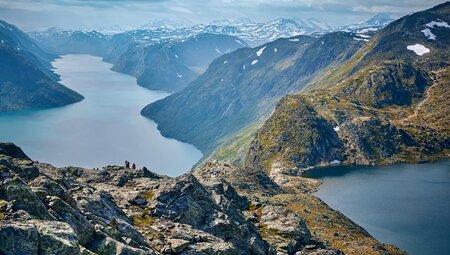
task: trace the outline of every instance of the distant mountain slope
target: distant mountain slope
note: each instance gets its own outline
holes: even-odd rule
[[[2,43],[3,47],[9,47],[18,50],[22,49],[22,54],[31,60],[33,60],[35,65],[42,71],[46,73],[56,79],[57,79],[57,75],[47,69],[51,68],[51,63],[58,55],[43,51],[37,44],[30,36],[19,29],[15,26],[4,21],[0,20],[0,31],[2,38]]]
[[[57,54],[89,54],[104,57],[108,51],[110,36],[98,32],[94,30],[90,31],[60,31],[56,29],[51,29],[43,32],[34,32],[30,34],[39,44],[42,48]]]
[[[117,61],[113,68],[113,70],[130,74],[138,78],[137,83],[144,87],[155,90],[178,91],[182,89],[204,71],[212,60],[224,54],[246,46],[245,42],[235,37],[223,35],[209,34],[201,34],[181,41],[165,43],[148,46],[137,44],[130,45],[128,49]]]
[[[150,105],[143,109],[142,114],[156,121],[163,135],[176,138],[193,144],[205,152],[209,152],[219,144],[226,137],[231,135],[250,124],[268,115],[274,108],[276,103],[282,96],[302,90],[307,83],[326,69],[348,60],[363,45],[364,41],[356,40],[356,34],[340,32],[328,34],[318,38],[307,36],[301,36],[288,39],[281,39],[252,49],[248,48],[241,49],[216,59],[209,67],[207,71],[182,91]]]
[[[275,111],[256,134],[246,157],[246,166],[263,169],[274,177],[321,165],[344,164],[380,164],[398,162],[415,162],[450,156],[450,1],[428,10],[412,14],[395,21],[382,30],[351,59],[333,72],[331,76],[345,75],[338,83],[330,83],[334,78],[327,78],[321,81],[328,84],[315,83],[324,89],[285,97],[279,102]]]
[[[60,106],[80,101],[84,98],[75,92],[65,87],[57,82],[58,76],[47,68],[51,66],[50,61],[54,56],[45,52],[38,47],[34,41],[16,27],[0,20],[0,112],[33,108],[42,108]]]

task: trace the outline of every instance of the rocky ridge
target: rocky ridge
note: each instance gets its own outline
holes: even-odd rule
[[[299,254],[343,254],[314,232],[303,216],[289,207],[296,204],[270,201],[268,194],[283,196],[289,194],[262,173],[253,175],[227,164],[212,162],[203,168],[176,178],[171,178],[157,175],[147,170],[132,171],[123,167],[111,166],[98,170],[85,169],[76,167],[56,168],[50,165],[32,161],[17,147],[12,144],[0,143],[0,149],[0,254]],[[359,241],[372,243],[384,247],[343,216],[339,216],[363,236]],[[256,178],[258,182],[240,185],[238,179],[228,178],[234,171],[241,172],[241,176],[249,176],[249,180]],[[386,245],[387,249],[363,247],[373,254],[401,254],[394,248]]]

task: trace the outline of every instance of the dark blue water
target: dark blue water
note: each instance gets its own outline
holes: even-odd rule
[[[159,173],[174,176],[187,172],[201,157],[201,153],[194,146],[161,136],[154,122],[140,115],[140,111],[145,105],[168,96],[168,93],[151,91],[138,86],[134,77],[110,71],[112,65],[101,61],[101,58],[85,55],[67,55],[53,63],[57,73],[61,75],[61,83],[83,95],[86,99],[81,102],[63,107],[43,110],[34,110],[0,114],[0,141],[8,141],[13,142],[20,146],[32,159],[53,164],[57,166],[65,166],[72,165],[86,167],[101,167],[110,164],[122,164],[126,160],[136,163],[138,167],[144,166]]]
[[[413,255],[450,255],[450,161],[442,161],[437,163],[421,164],[405,164],[377,167],[338,167],[317,169],[310,172],[307,176],[323,179],[323,183],[316,195],[333,208],[338,210],[363,227],[374,237],[383,242],[393,244]]]

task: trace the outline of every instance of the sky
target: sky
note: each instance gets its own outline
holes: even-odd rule
[[[256,21],[265,21],[282,17],[316,18],[321,21],[339,25],[354,23],[364,21],[378,13],[387,13],[396,18],[412,12],[423,10],[444,2],[444,0],[324,0],[0,0],[0,19],[16,25],[26,31],[44,30],[50,27],[57,27],[65,29],[109,28],[116,25],[124,27],[137,27],[155,20],[170,20],[177,23],[208,23],[214,20],[223,19],[250,19]]]

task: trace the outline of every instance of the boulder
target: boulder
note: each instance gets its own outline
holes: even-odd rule
[[[40,219],[51,219],[53,218],[48,212],[44,204],[40,200],[21,179],[17,177],[13,177],[5,180],[0,183],[0,199],[2,199],[10,202],[12,211],[24,210],[33,217]]]
[[[80,253],[79,242],[78,244],[77,236],[75,232],[70,225],[64,222],[52,221],[31,221],[36,227],[38,231],[39,235],[39,254],[48,254],[71,255],[75,255]]]
[[[279,250],[292,254],[299,250],[299,249],[310,242],[311,234],[303,220],[293,212],[281,206],[267,205],[261,209],[260,224],[267,233],[267,240],[274,246],[279,248]]]
[[[39,251],[39,234],[37,230],[33,224],[29,222],[13,221],[0,221],[0,254],[7,255],[37,255]]]
[[[49,207],[55,212],[54,216],[59,220],[68,223],[75,231],[77,235],[80,244],[84,245],[88,244],[91,240],[95,232],[94,226],[89,222],[88,222],[79,210],[76,210],[66,203],[57,197],[53,197],[49,203]]]

